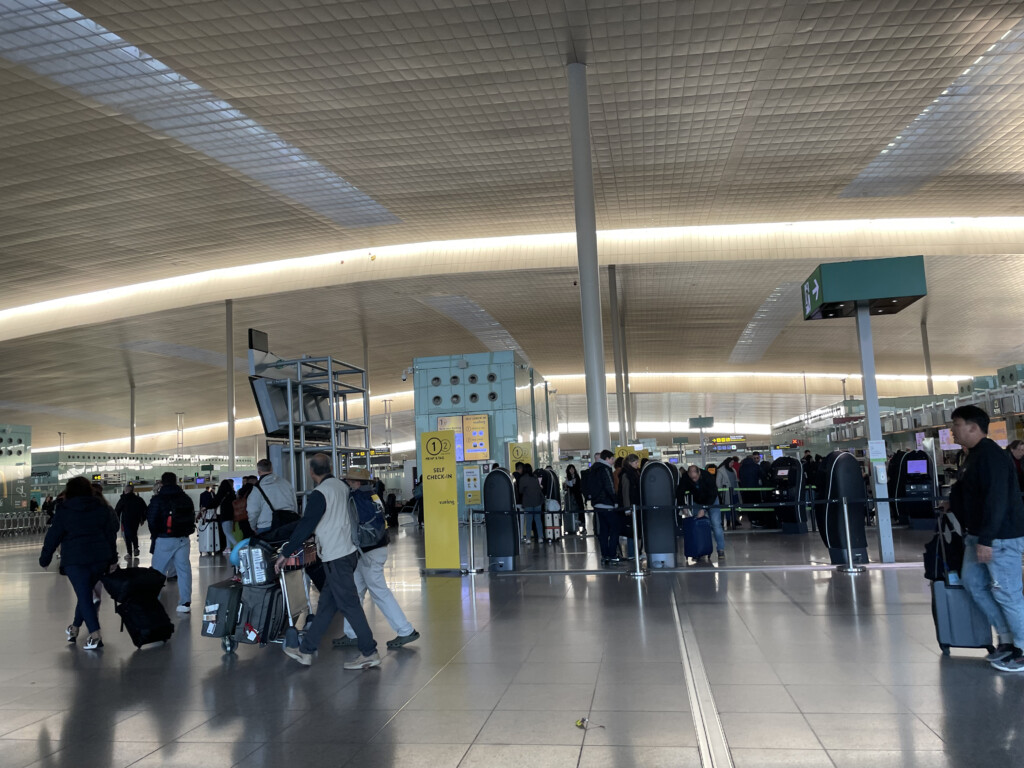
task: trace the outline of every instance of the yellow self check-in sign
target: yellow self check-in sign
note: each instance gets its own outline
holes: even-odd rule
[[[425,557],[427,570],[461,569],[459,539],[455,441],[455,433],[450,431],[420,433],[422,461]]]

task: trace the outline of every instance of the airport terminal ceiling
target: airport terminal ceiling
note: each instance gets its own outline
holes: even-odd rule
[[[568,232],[573,222],[565,63],[574,56],[587,64],[598,229],[613,229],[818,220],[1024,215],[1020,192],[1024,9],[1018,2],[640,2],[630,3],[474,2],[313,3],[296,0],[185,3],[8,1],[0,2],[0,239],[4,280],[0,309],[161,278],[336,251],[447,239]],[[325,352],[360,363],[366,334],[374,392],[401,391],[400,372],[416,355],[480,351],[481,341],[425,300],[432,296],[464,296],[491,314],[545,374],[582,371],[578,300],[570,267],[517,269],[503,260],[496,275],[482,252],[477,272],[392,279],[239,299],[234,307],[240,360],[244,327],[261,326],[281,352]],[[0,419],[106,437],[124,433],[129,374],[139,387],[139,430],[173,429],[174,411],[185,410],[191,424],[223,420],[222,375],[206,353],[223,354],[223,305],[214,302],[4,341]],[[733,255],[683,263],[631,263],[620,267],[632,371],[856,371],[853,323],[788,323],[757,361],[730,363],[735,344],[763,301],[831,255],[800,252],[752,265]],[[878,322],[876,336],[880,372],[922,373],[918,322],[927,313],[936,373],[979,374],[1022,357],[1013,315],[1024,297],[1018,249],[992,248],[927,256],[930,297],[907,313]],[[239,417],[251,405],[239,384]],[[897,232],[889,255],[906,255]]]

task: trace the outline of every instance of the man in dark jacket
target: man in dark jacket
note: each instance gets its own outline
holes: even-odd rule
[[[134,485],[129,483],[117,504],[115,510],[126,546],[125,560],[130,563],[132,559],[139,557],[138,531],[147,516],[147,505],[135,492]]]
[[[602,556],[602,564],[622,562],[618,554],[619,539],[624,529],[624,516],[621,510],[617,509],[618,501],[614,488],[612,459],[615,455],[608,449],[602,451],[590,469],[589,483],[592,505],[599,520],[598,538]]]
[[[1024,672],[1024,602],[1021,562],[1024,551],[1024,509],[1012,461],[996,443],[987,437],[989,418],[985,411],[971,404],[954,409],[952,428],[954,438],[968,453],[962,477],[958,484],[963,505],[965,546],[961,580],[975,602],[985,614],[999,636],[998,648],[986,658],[999,671]]]
[[[714,477],[706,470],[692,464],[685,474],[681,475],[678,492],[678,501],[684,504],[685,494],[689,492],[691,499],[691,510],[694,517],[701,517],[707,515],[711,523],[712,531],[716,541],[718,559],[722,561],[725,557],[725,543],[722,516],[717,485]]]
[[[161,478],[161,488],[153,496],[149,504],[147,517],[150,533],[155,539],[151,566],[167,575],[171,562],[178,579],[179,596],[178,613],[190,613],[192,571],[190,562],[191,536],[195,529],[195,506],[193,501],[177,484],[176,473],[166,471]]]

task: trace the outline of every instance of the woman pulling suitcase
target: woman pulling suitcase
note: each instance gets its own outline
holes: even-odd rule
[[[40,567],[48,568],[58,545],[61,549],[61,565],[78,598],[73,620],[66,630],[65,635],[68,642],[76,643],[81,626],[84,622],[90,634],[83,647],[87,650],[96,650],[103,645],[93,592],[102,575],[116,568],[118,559],[116,540],[119,524],[104,500],[95,496],[89,480],[81,476],[68,480],[64,493],[65,501],[56,509],[52,523],[46,535],[39,560]]]

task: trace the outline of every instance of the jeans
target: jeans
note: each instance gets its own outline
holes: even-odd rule
[[[538,541],[542,541],[544,537],[543,518],[540,512],[542,508],[539,505],[534,507],[523,507],[524,514],[523,517],[523,530],[522,535],[524,539],[529,539],[533,524],[536,523]]]
[[[410,635],[414,630],[387,584],[383,570],[387,559],[387,546],[364,552],[360,558],[354,574],[354,579],[361,604],[368,590],[374,603],[384,616],[394,631],[400,636]],[[345,634],[351,638],[357,637],[346,617],[344,628]]]
[[[126,547],[126,554],[130,555],[139,556],[138,526],[130,524],[123,526],[123,536]]]
[[[723,517],[721,507],[717,504],[712,504],[714,505],[702,507],[698,505],[693,506],[693,514],[696,516],[702,508],[705,510],[710,521],[712,530],[718,551],[725,551],[725,540],[723,526]]]
[[[965,540],[965,550],[961,573],[961,580],[975,602],[998,633],[1000,643],[1012,642],[1019,648],[1024,645],[1024,601],[1021,560],[1024,549],[1024,537],[1011,539],[994,539],[992,546],[992,560],[988,563],[979,563],[977,557],[978,536],[966,535]]]
[[[225,549],[233,549],[237,542],[233,534],[234,522],[224,521],[220,525],[225,541]]]
[[[189,557],[191,546],[191,536],[173,538],[169,537],[159,537],[155,539],[151,565],[155,569],[169,576],[171,572],[176,573],[179,592],[179,606],[191,602],[192,571]],[[173,562],[173,569],[169,568]]]
[[[71,584],[76,596],[77,600],[73,621],[73,626],[80,627],[84,622],[90,634],[97,632],[100,628],[96,607],[93,602],[94,589],[100,578],[107,570],[109,564],[98,563],[85,565],[63,565],[65,573]]]
[[[321,590],[319,602],[312,626],[305,632],[300,643],[300,649],[307,654],[316,651],[323,636],[331,624],[336,613],[341,612],[350,623],[355,632],[360,652],[364,656],[369,656],[376,651],[377,645],[365,616],[357,591],[354,575],[360,557],[359,552],[354,552],[346,556],[323,563],[326,576],[325,589]]]
[[[624,515],[619,511],[602,507],[595,507],[595,514],[599,521],[598,540],[603,558],[609,559],[618,557],[619,538],[625,527]]]

